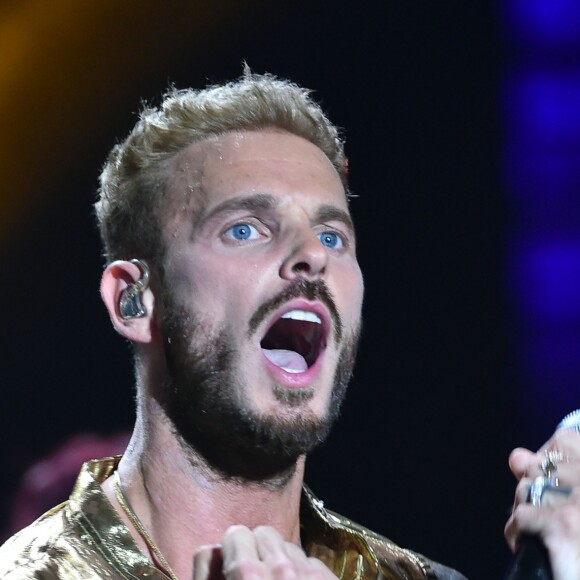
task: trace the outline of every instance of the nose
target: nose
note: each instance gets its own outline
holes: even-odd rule
[[[280,276],[284,279],[289,280],[293,280],[298,277],[316,278],[324,274],[326,270],[328,262],[328,253],[315,232],[310,228],[306,228],[297,233],[290,250],[283,262],[280,269]]]

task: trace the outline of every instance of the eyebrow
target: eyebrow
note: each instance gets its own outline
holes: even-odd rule
[[[220,203],[216,206],[210,209],[204,208],[197,214],[194,220],[193,228],[194,232],[200,228],[205,223],[216,215],[224,212],[240,210],[248,210],[250,211],[274,209],[277,204],[276,199],[271,194],[254,194],[256,195],[234,197],[226,200]]]
[[[320,223],[328,221],[338,221],[342,222],[354,233],[355,230],[353,221],[349,213],[332,205],[325,204],[319,207],[315,215],[315,222]]]
[[[193,227],[194,232],[198,230],[202,225],[220,213],[241,210],[247,210],[251,211],[276,209],[279,204],[278,198],[270,194],[262,193],[258,193],[253,195],[234,197],[226,200],[220,203],[211,209],[204,208],[195,216]],[[342,222],[354,233],[354,224],[348,212],[329,204],[322,204],[316,211],[313,222],[320,223],[327,221],[338,221]]]

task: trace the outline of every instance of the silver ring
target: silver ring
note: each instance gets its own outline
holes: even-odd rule
[[[549,478],[540,476],[535,479],[531,485],[528,496],[528,503],[535,507],[541,507],[544,496],[547,492],[568,496],[572,493],[572,489],[568,487],[559,487],[556,478]]]
[[[550,479],[554,478],[558,468],[558,464],[564,460],[564,454],[558,450],[545,450],[545,457],[542,461],[540,466],[546,478]]]

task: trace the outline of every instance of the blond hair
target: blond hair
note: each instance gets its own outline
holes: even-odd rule
[[[307,139],[322,150],[339,173],[348,194],[346,161],[343,142],[338,129],[328,119],[309,91],[289,81],[267,74],[254,74],[246,66],[243,74],[239,79],[223,85],[215,85],[202,89],[171,90],[165,94],[160,106],[144,108],[135,126],[126,139],[112,149],[100,175],[99,197],[95,209],[107,261],[137,257],[156,261],[161,250],[160,223],[163,207],[162,203],[169,179],[170,162],[177,154],[192,143],[229,132],[270,128],[280,129]]]

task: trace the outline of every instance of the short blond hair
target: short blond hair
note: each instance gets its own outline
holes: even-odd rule
[[[254,74],[246,66],[243,74],[239,79],[223,85],[213,85],[203,89],[170,90],[165,94],[159,107],[147,107],[143,109],[135,126],[125,140],[112,149],[100,175],[100,185],[95,209],[107,261],[138,257],[156,261],[161,250],[160,223],[163,207],[162,201],[169,181],[170,161],[182,150],[193,143],[229,132],[270,128],[280,129],[307,139],[322,150],[336,169],[345,187],[345,195],[348,195],[347,168],[343,142],[339,129],[331,123],[309,91],[292,82],[267,74]]]

